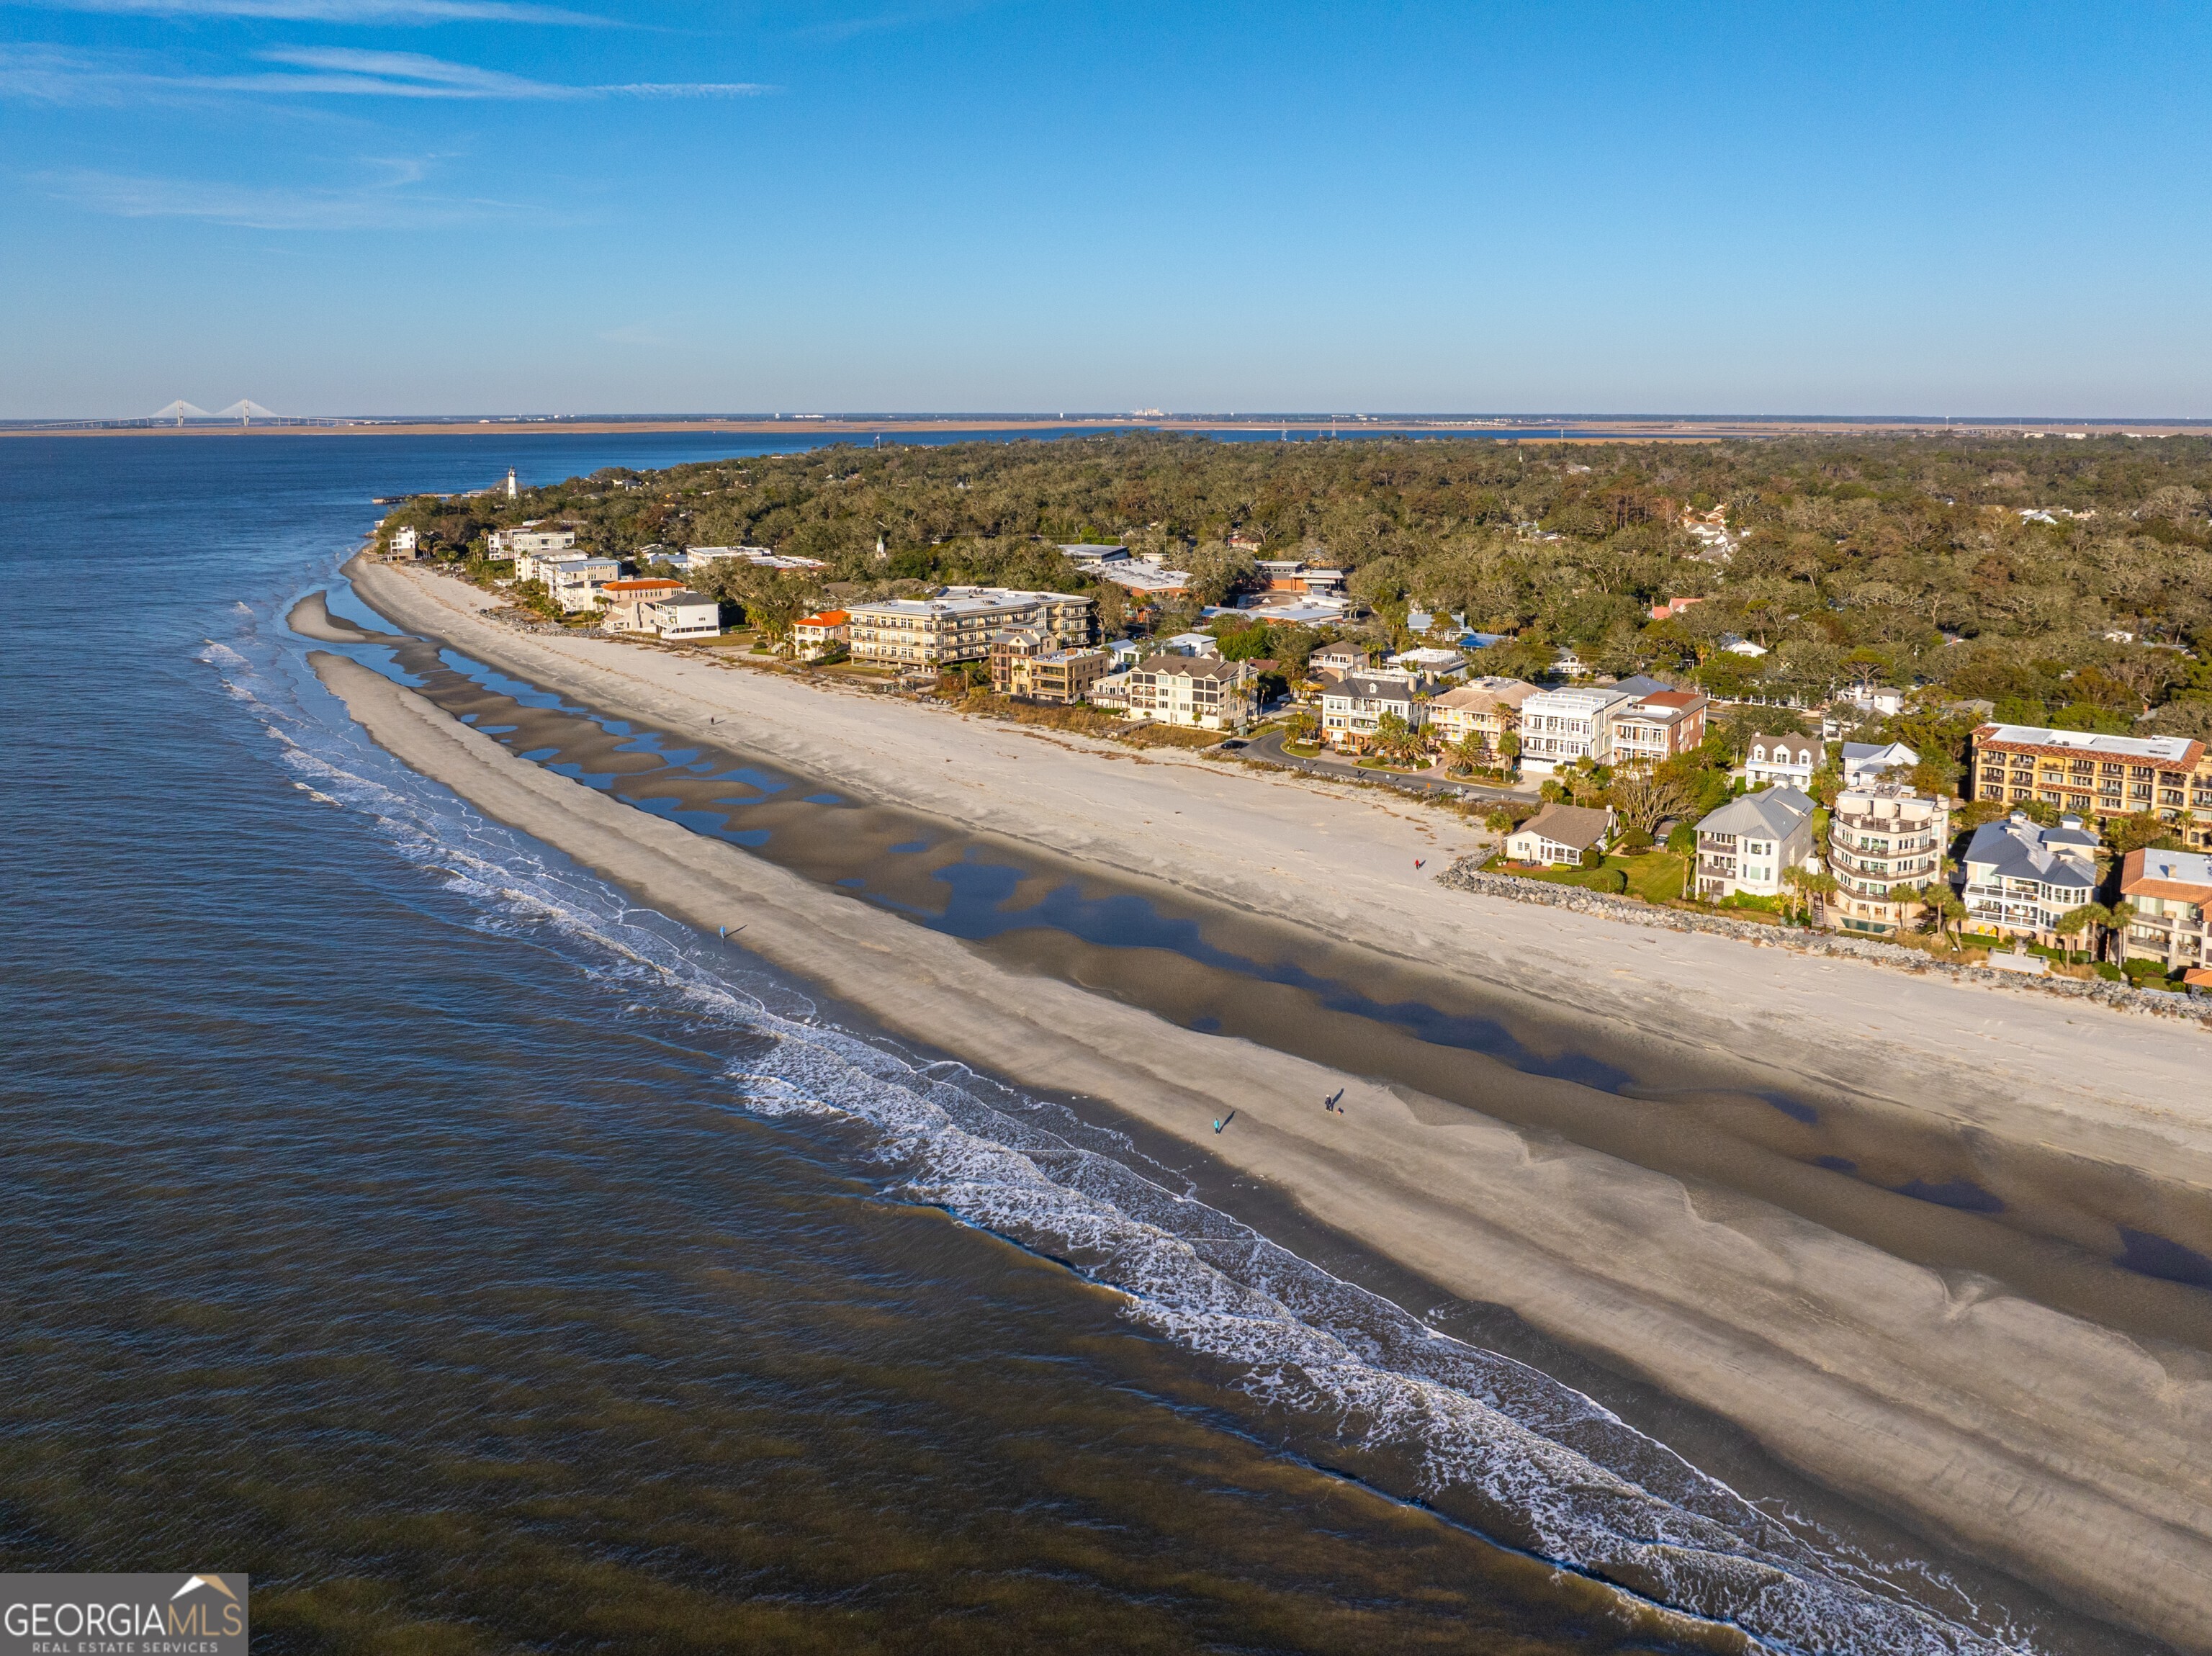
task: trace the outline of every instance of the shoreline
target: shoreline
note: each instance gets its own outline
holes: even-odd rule
[[[252,437],[272,435],[428,436],[670,434],[752,435],[820,433],[851,436],[1017,432],[1044,434],[1152,431],[1181,435],[1293,431],[1346,440],[1406,435],[1574,446],[1655,442],[1713,442],[1786,437],[1954,434],[2002,438],[2021,434],[2003,426],[1954,425],[1941,420],[1867,416],[1827,420],[1711,416],[1561,416],[1534,422],[1517,416],[1407,416],[1402,419],[1338,420],[1309,415],[1267,418],[1098,416],[1070,419],[1016,415],[997,419],[980,416],[853,418],[673,417],[655,419],[502,417],[472,420],[306,418],[255,425],[111,424],[92,422],[0,427],[0,437]],[[2134,421],[2101,418],[2041,421],[2049,428],[2079,428],[2092,435],[2204,435],[2209,423],[2153,418]],[[1602,434],[1566,433],[1576,426],[1607,428]]]
[[[513,629],[484,618],[497,600],[457,579],[356,555],[343,568],[365,601],[398,624],[613,713],[708,741],[736,742],[796,770],[945,822],[1413,961],[1450,971],[1553,1022],[1604,1023],[1652,1046],[1729,1058],[1783,1084],[1798,1080],[1975,1131],[2000,1131],[2025,1103],[2042,1108],[2033,1131],[2090,1160],[2137,1166],[2160,1158],[2191,1186],[2212,1195],[2212,1101],[2199,1101],[2205,1047],[2192,1024],[2065,1001],[2008,981],[1954,983],[1868,961],[1743,943],[1730,937],[1621,924],[1608,915],[1449,889],[1448,870],[1492,839],[1459,816],[1389,792],[1163,748],[1139,751],[1069,733],[920,707],[848,684],[797,678],[703,652]]]
[[[1507,1306],[1541,1331],[1737,1422],[1782,1458],[1827,1483],[2109,1616],[2199,1648],[2212,1611],[2212,1390],[2203,1365],[2169,1369],[2141,1347],[2087,1323],[1899,1261],[1751,1199],[1727,1197],[1459,1112],[1421,1112],[1398,1093],[1354,1080],[1356,1153],[1329,1117],[1281,1101],[1338,1084],[1333,1073],[1267,1050],[1200,1035],[1044,979],[1013,979],[954,943],[907,926],[860,938],[860,905],[786,890],[807,919],[785,937],[791,968],[924,1039],[1028,1084],[1097,1096],[1175,1137],[1231,1159],[1325,1225],[1468,1299]],[[541,773],[366,670],[343,664],[376,739],[502,819],[575,855],[574,786]],[[431,579],[373,566],[362,593],[383,612],[532,676],[627,713],[680,727],[665,701],[599,658],[568,659],[581,641],[461,635],[455,597],[425,610]],[[1122,754],[1140,810],[1165,790],[1188,802],[1225,788],[1239,804],[1291,793],[1297,816],[1328,810],[1338,835],[1399,848],[1434,840],[1437,825],[1288,783],[1267,788],[1215,763]],[[672,913],[691,912],[642,843],[672,833],[681,858],[710,848],[742,866],[747,858],[592,796],[609,818],[590,864]],[[803,716],[808,705],[855,700],[910,732],[925,718],[987,748],[1019,737],[871,698],[842,698],[654,653],[654,664],[725,704],[741,689]],[[1438,901],[1427,883],[1373,871],[1325,923],[1348,935],[1401,924],[1407,895]],[[904,793],[992,816],[985,780],[908,776]],[[1065,838],[1053,789],[1030,788],[1016,837]],[[1448,954],[1468,943],[1444,915],[1425,915],[1418,946]],[[1096,770],[1062,740],[1016,758]],[[1127,866],[1131,846],[1092,824],[1097,861]],[[1238,1108],[1241,1134],[1214,1141],[1206,1125],[1224,1104]],[[1273,868],[1245,876],[1308,889],[1312,877]],[[368,707],[376,698],[423,709],[412,721]],[[1192,876],[1136,852],[1147,878]],[[806,730],[816,761],[837,733]],[[478,797],[512,782],[505,810]],[[1511,908],[1453,895],[1454,907]]]

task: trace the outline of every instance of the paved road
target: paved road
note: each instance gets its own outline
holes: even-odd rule
[[[1283,749],[1284,732],[1272,730],[1259,736],[1235,750],[1240,757],[1337,779],[1380,783],[1413,793],[1437,794],[1484,802],[1533,803],[1536,790],[1531,784],[1515,788],[1362,768],[1347,761],[1332,758],[1306,758],[1288,755]]]

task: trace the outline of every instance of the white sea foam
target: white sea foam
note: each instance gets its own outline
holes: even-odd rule
[[[1915,1580],[1750,1503],[1583,1395],[1512,1359],[1448,1338],[1394,1304],[1329,1274],[1180,1190],[1119,1136],[948,1063],[927,1061],[820,1022],[807,998],[769,973],[732,970],[728,956],[396,764],[352,730],[324,725],[280,688],[285,669],[214,645],[203,658],[264,719],[286,764],[310,792],[372,818],[402,856],[440,874],[491,929],[554,929],[571,941],[586,971],[617,976],[625,998],[656,986],[701,1016],[771,1042],[729,1077],[741,1107],[766,1116],[830,1115],[864,1128],[892,1197],[928,1204],[1048,1257],[1119,1294],[1130,1319],[1224,1368],[1284,1429],[1418,1468],[1405,1495],[1495,1515],[1485,1526],[1556,1562],[1678,1608],[1735,1624],[1771,1649],[1906,1656],[2033,1650],[1936,1578]],[[1952,1612],[1948,1617],[1911,1600],[1932,1591]]]

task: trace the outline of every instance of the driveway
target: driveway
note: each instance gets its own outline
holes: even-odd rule
[[[1538,792],[1534,783],[1511,787],[1461,781],[1428,774],[1408,775],[1386,771],[1363,768],[1345,760],[1326,757],[1304,758],[1284,752],[1284,731],[1270,730],[1233,750],[1240,757],[1335,779],[1383,784],[1411,793],[1431,794],[1486,803],[1533,803]]]

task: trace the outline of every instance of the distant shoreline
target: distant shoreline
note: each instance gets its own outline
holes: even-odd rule
[[[1045,419],[1037,417],[855,420],[672,418],[665,420],[495,419],[474,422],[303,421],[251,425],[165,425],[82,422],[0,426],[0,438],[75,437],[252,438],[275,435],[351,436],[497,436],[700,434],[741,436],[820,434],[859,437],[1017,432],[1045,434],[1106,430],[1201,434],[1291,432],[1332,435],[1340,440],[1405,435],[1534,443],[1710,442],[1735,439],[1953,433],[1983,438],[2064,434],[2165,436],[2212,434],[2212,422],[2051,420],[2036,424],[1879,418],[1740,417],[1680,418],[1590,416],[1543,423],[1474,417],[1340,420],[1317,418]],[[1601,432],[1577,431],[1577,425],[1605,427]]]

